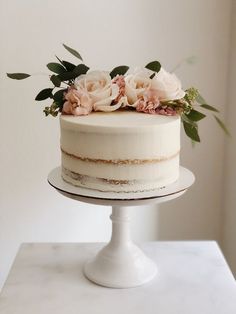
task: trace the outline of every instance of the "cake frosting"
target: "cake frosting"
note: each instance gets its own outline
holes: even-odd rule
[[[63,179],[73,185],[102,191],[125,192],[135,192],[161,188],[176,181],[179,175],[180,128],[180,116],[175,116],[153,115],[142,113],[135,111],[119,111],[107,113],[99,112],[93,112],[89,115],[85,116],[60,115],[61,139],[62,173]]]

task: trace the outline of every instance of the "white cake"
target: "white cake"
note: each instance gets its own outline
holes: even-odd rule
[[[126,192],[135,192],[161,188],[178,180],[179,172],[180,132],[180,116],[167,116],[146,114],[133,111],[117,111],[112,113],[93,112],[89,115],[85,116],[60,115],[61,139],[62,165],[62,176],[64,180],[73,185],[103,191]]]

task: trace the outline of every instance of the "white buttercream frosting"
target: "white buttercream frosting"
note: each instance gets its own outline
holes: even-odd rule
[[[125,180],[130,181],[131,190],[145,190],[161,186],[172,183],[177,179],[179,170],[180,130],[180,118],[177,116],[166,116],[145,114],[134,111],[122,111],[108,113],[94,112],[87,116],[82,116],[76,117],[62,114],[60,119],[61,129],[62,166],[70,171],[91,178],[87,181],[88,187],[100,190],[109,190],[109,182],[103,181],[101,186],[101,178],[106,180]],[[127,184],[123,185],[118,184],[111,190],[124,191],[130,189]],[[64,173],[64,179],[73,184],[81,186],[80,180],[69,179]],[[86,180],[83,180],[83,186],[86,185]]]

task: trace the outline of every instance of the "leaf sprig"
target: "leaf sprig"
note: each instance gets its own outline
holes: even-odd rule
[[[205,100],[201,95],[198,90],[194,88],[186,89],[186,93],[184,98],[188,103],[191,109],[188,111],[183,110],[181,117],[186,135],[193,141],[196,142],[200,142],[200,137],[198,131],[198,122],[206,117],[206,114],[203,113],[197,110],[196,109],[197,106],[199,109],[204,109],[212,111],[219,114],[219,110],[216,108],[207,104]],[[224,132],[228,135],[230,135],[230,133],[225,125],[221,119],[215,115],[214,116],[214,117],[217,122]]]
[[[89,69],[90,68],[83,63],[75,64],[59,59],[56,55],[56,57],[59,62],[51,62],[47,64],[47,69],[54,73],[48,76],[53,86],[49,88],[45,88],[39,92],[35,98],[36,101],[41,101],[45,100],[49,98],[53,99],[53,105],[45,107],[44,112],[46,116],[51,115],[55,117],[58,113],[62,111],[64,100],[65,102],[64,95],[67,90],[67,87],[73,85],[75,78],[83,74],[86,74]],[[7,73],[7,76],[12,79],[21,80],[25,79],[31,76],[31,74],[25,73]],[[83,62],[81,55],[75,50],[67,45],[63,44],[63,47],[74,56],[78,59]]]

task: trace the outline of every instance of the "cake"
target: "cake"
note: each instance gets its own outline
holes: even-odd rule
[[[126,192],[135,192],[161,188],[177,180],[179,172],[180,130],[180,116],[175,116],[153,115],[142,113],[135,111],[118,111],[108,113],[98,112],[94,112],[85,116],[60,115],[61,141],[62,171],[62,176],[65,181],[73,185],[101,191]]]
[[[209,105],[196,88],[192,87],[184,90],[178,77],[172,72],[166,71],[159,61],[152,61],[144,66],[131,69],[126,65],[117,66],[110,71],[91,70],[84,62],[79,52],[63,43],[64,48],[78,60],[75,64],[56,57],[58,62],[49,62],[46,67],[52,72],[49,76],[50,86],[40,91],[34,99],[38,101],[50,100],[50,105],[45,107],[44,112],[46,116],[60,116],[61,140],[62,178],[67,182],[75,186],[102,191],[125,192],[136,192],[162,188],[176,181],[179,175],[180,129],[181,122],[186,135],[194,142],[200,142],[198,131],[198,122],[207,116],[201,112],[202,109],[212,111],[217,123],[229,136],[229,132],[217,114],[219,110]],[[9,78],[19,80],[25,79],[31,76],[29,73],[6,73]]]

